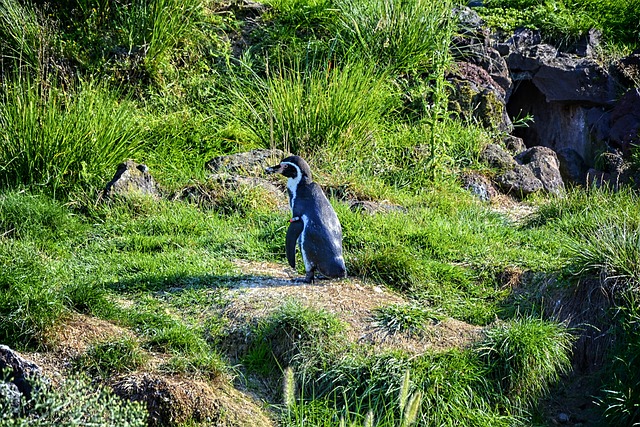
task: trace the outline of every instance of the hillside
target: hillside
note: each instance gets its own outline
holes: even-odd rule
[[[640,6],[637,2],[496,0],[470,3],[378,0],[118,0],[42,1],[0,0],[0,372],[0,426],[42,425],[261,426],[418,426],[632,425],[640,421],[639,331],[640,209],[637,192],[640,133]],[[288,267],[284,241],[291,217],[284,178],[263,172],[292,152],[305,158],[334,208],[342,226],[347,279],[300,283],[305,267],[299,252],[296,270]]]

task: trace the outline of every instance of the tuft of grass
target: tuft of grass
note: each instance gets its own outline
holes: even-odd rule
[[[569,242],[567,249],[569,253],[568,268],[579,274],[590,274],[602,277],[605,281],[612,280],[622,280],[626,282],[625,287],[629,286],[629,282],[636,287],[640,284],[640,229],[636,226],[630,226],[626,224],[607,223],[588,227]]]
[[[414,302],[407,304],[398,304],[377,308],[373,315],[374,323],[378,328],[383,329],[392,334],[406,332],[419,335],[425,332],[427,325],[433,324],[441,321],[444,317],[435,310]]]
[[[245,359],[245,363],[250,369],[257,370],[263,373],[275,372],[276,365],[285,367],[297,362],[309,363],[306,359],[324,358],[327,351],[340,343],[339,334],[346,326],[332,314],[322,310],[316,310],[305,306],[294,300],[288,300],[257,326],[253,343]]]
[[[561,375],[569,372],[571,368],[571,357],[573,337],[566,327],[560,324],[532,317],[515,319],[508,323],[488,329],[479,350],[489,367],[491,378],[499,384],[499,392],[509,398],[513,403],[513,409],[527,410],[532,407],[548,392],[550,385],[557,381]]]
[[[140,347],[139,343],[134,339],[128,337],[124,337],[115,341],[109,341],[94,344],[88,348],[85,354],[78,357],[75,362],[75,367],[98,375],[105,378],[118,373],[130,372],[143,367],[149,357]]]

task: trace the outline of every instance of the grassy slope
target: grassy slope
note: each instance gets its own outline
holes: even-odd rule
[[[411,305],[382,309],[379,320],[390,328],[419,329],[434,316],[488,327],[487,339],[470,348],[428,352],[415,357],[402,351],[378,353],[343,342],[335,315],[287,303],[252,331],[255,341],[239,361],[241,371],[277,382],[282,367],[291,363],[302,398],[277,409],[283,425],[334,425],[339,416],[356,425],[366,424],[369,410],[378,425],[399,425],[417,401],[423,425],[513,425],[533,422],[536,402],[568,367],[567,348],[571,340],[564,327],[545,317],[545,296],[505,287],[510,272],[527,271],[556,278],[558,288],[572,289],[578,273],[613,275],[620,290],[638,281],[637,231],[640,219],[636,194],[576,190],[562,200],[530,200],[538,213],[520,222],[479,202],[458,188],[454,174],[464,168],[483,169],[474,160],[481,145],[498,136],[470,124],[443,119],[441,78],[450,28],[438,28],[441,10],[427,1],[419,11],[430,19],[407,21],[403,17],[420,15],[414,9],[390,13],[385,28],[370,19],[383,11],[385,2],[274,1],[262,16],[263,26],[241,64],[231,58],[225,35],[248,25],[214,3],[160,1],[182,21],[155,10],[119,10],[116,3],[96,7],[90,0],[47,21],[30,9],[2,0],[0,12],[18,11],[30,29],[27,42],[5,33],[3,52],[24,62],[7,62],[0,113],[5,129],[0,202],[0,342],[27,349],[49,345],[50,331],[75,312],[101,317],[131,331],[133,339],[114,338],[92,346],[75,360],[75,369],[105,376],[146,367],[149,352],[166,354],[161,371],[208,378],[233,375],[223,343],[230,333],[222,310],[228,302],[227,288],[243,278],[233,260],[285,263],[282,247],[284,214],[261,203],[261,193],[235,192],[213,207],[140,198],[95,205],[96,194],[120,159],[132,157],[145,162],[169,192],[207,180],[202,164],[216,154],[275,144],[307,156],[322,185],[345,185],[359,197],[390,200],[406,207],[406,212],[369,216],[351,212],[343,201],[333,200],[344,228],[346,261],[351,275],[399,292]],[[275,358],[264,343],[279,343],[288,330],[298,331],[295,358],[288,353]],[[51,84],[51,66],[69,57],[82,81],[67,85],[64,73]],[[615,402],[629,405],[632,420],[634,396],[618,396],[614,387],[602,405],[616,415]],[[620,354],[633,354],[634,329],[625,329]],[[610,365],[618,379],[634,371],[632,366]],[[411,393],[405,390],[405,372],[410,372]],[[144,42],[150,43],[145,55],[135,53]],[[633,304],[619,302],[634,317]]]

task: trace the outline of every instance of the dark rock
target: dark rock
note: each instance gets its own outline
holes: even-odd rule
[[[503,140],[504,145],[509,152],[514,154],[518,154],[527,149],[526,145],[524,143],[523,139],[512,135],[507,135]]]
[[[469,191],[483,201],[489,201],[498,195],[498,192],[490,180],[486,176],[473,172],[469,172],[461,174],[462,187]]]
[[[542,59],[540,66],[532,80],[535,86],[545,95],[547,102],[579,102],[596,105],[611,105],[615,99],[615,88],[607,70],[594,60],[585,58],[578,59],[565,56],[561,56],[551,59]]]
[[[524,28],[520,28],[515,30],[513,35],[507,40],[506,44],[512,46],[516,50],[524,49],[525,48],[541,44],[542,38],[540,31]]]
[[[640,48],[626,57],[621,59],[612,65],[612,71],[621,85],[630,88],[640,86]]]
[[[3,376],[0,376],[0,383],[14,384],[4,388],[9,393],[17,391],[27,399],[30,399],[33,389],[33,381],[40,380],[45,381],[41,368],[33,362],[24,358],[6,345],[0,345],[0,372]]]
[[[536,146],[525,151],[516,156],[516,160],[520,162],[532,171],[535,177],[542,183],[544,190],[552,194],[561,195],[565,189],[559,167],[559,162],[555,152],[547,147]]]
[[[544,187],[542,183],[527,166],[517,165],[514,169],[505,172],[494,179],[496,183],[502,191],[516,197],[521,198],[539,191],[543,189]]]
[[[625,155],[629,155],[631,151],[631,146],[640,144],[640,88],[635,88],[627,91],[620,99],[611,113],[610,121],[611,125],[610,134],[610,139],[614,146],[619,147]]]
[[[285,157],[285,153],[281,150],[277,149],[257,149],[252,151],[216,157],[205,163],[205,167],[211,171],[216,173],[225,172],[233,173],[250,176],[259,176],[264,174],[264,169],[280,162]]]
[[[585,176],[587,168],[583,159],[575,150],[567,147],[566,147],[556,151],[560,167],[560,172],[564,182],[576,184],[583,184],[585,180]]]
[[[449,98],[449,110],[465,118],[474,120],[491,129],[509,132],[511,128],[511,123],[505,107],[505,90],[495,82],[483,68],[470,63],[463,62],[458,64],[456,72],[448,77],[453,92]]]
[[[506,61],[496,49],[490,46],[486,46],[479,44],[466,46],[461,52],[464,60],[480,67],[486,71],[495,83],[499,85],[502,91],[503,97],[507,102],[511,91],[512,82],[509,70]]]
[[[386,213],[392,213],[397,212],[402,213],[407,212],[405,208],[399,205],[396,205],[384,202],[366,201],[361,201],[357,200],[349,203],[350,209],[354,212],[360,212],[369,214]]]
[[[480,161],[485,164],[493,168],[501,170],[509,169],[513,168],[516,164],[516,162],[511,155],[499,146],[495,144],[488,144],[482,151],[480,154]]]
[[[103,193],[104,197],[108,198],[116,195],[125,196],[136,194],[148,195],[154,197],[160,197],[160,191],[159,187],[149,172],[148,167],[143,164],[138,164],[131,160],[127,160],[126,162],[119,165],[113,178],[106,186]]]
[[[508,66],[512,73],[512,77],[514,81],[519,80],[528,79],[537,72],[544,63],[550,62],[557,57],[558,53],[557,49],[551,45],[543,44],[528,46],[522,48],[518,48],[512,51],[506,59]]]

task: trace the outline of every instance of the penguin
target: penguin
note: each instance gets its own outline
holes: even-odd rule
[[[291,267],[295,268],[296,245],[299,244],[305,267],[306,276],[302,281],[306,283],[314,283],[316,271],[329,278],[343,278],[347,275],[342,248],[342,229],[336,213],[319,185],[312,180],[310,167],[304,159],[295,155],[284,158],[278,165],[266,168],[266,174],[279,173],[288,178],[287,183],[287,188],[292,216],[286,235],[285,249],[288,262]]]

